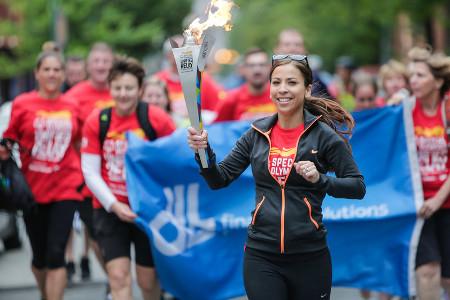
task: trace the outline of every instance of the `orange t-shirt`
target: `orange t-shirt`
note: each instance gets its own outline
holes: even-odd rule
[[[125,178],[124,167],[124,159],[127,148],[127,141],[125,135],[126,131],[131,131],[141,138],[145,139],[145,133],[140,127],[136,113],[126,116],[119,116],[113,107],[111,114],[110,126],[108,130],[102,148],[99,138],[100,125],[99,118],[100,111],[90,115],[85,124],[83,130],[82,153],[96,154],[101,156],[101,175],[104,180],[118,201],[128,204],[128,196]],[[148,117],[157,137],[162,137],[170,134],[175,130],[175,126],[170,116],[163,110],[155,106],[150,105]],[[100,202],[94,196],[93,207],[98,208],[102,207]]]
[[[74,144],[80,137],[80,128],[76,105],[64,96],[60,96],[56,99],[46,99],[41,97],[37,91],[19,95],[13,102],[12,111],[8,129],[4,133],[4,137],[17,141],[22,148],[21,155],[22,171],[28,183],[37,202],[43,204],[66,200],[82,200],[82,196],[78,190],[82,186],[83,180],[80,165],[80,158]]]

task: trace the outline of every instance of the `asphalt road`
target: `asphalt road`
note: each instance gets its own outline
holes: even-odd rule
[[[31,255],[31,251],[26,237],[23,223],[19,222],[20,233],[23,244],[21,249],[5,252],[2,248],[3,246],[0,241],[0,300],[39,300],[39,292],[35,286],[35,282],[29,267]],[[103,272],[92,253],[90,256],[91,264],[92,280],[87,282],[83,282],[76,276],[71,287],[67,287],[64,300],[105,300],[106,278]],[[362,300],[358,290],[353,289],[339,288],[333,288],[331,296],[331,300]],[[80,257],[82,246],[82,239],[81,235],[76,234],[74,244],[74,257]],[[140,294],[138,288],[134,284],[134,299],[140,299]],[[375,300],[378,298],[374,295],[370,300]],[[238,298],[241,300],[246,298]]]

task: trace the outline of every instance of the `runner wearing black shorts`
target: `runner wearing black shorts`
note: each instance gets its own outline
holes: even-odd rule
[[[137,265],[154,268],[153,259],[150,246],[150,242],[146,234],[133,223],[127,223],[120,220],[118,216],[113,213],[109,213],[102,208],[94,209],[94,217],[95,223],[94,227],[97,240],[101,250],[104,260],[106,264],[110,261],[117,258],[124,257],[131,258],[130,253],[130,244],[134,244],[135,260]]]
[[[82,168],[85,180],[87,185],[94,195],[93,205],[94,209],[94,232],[102,253],[105,263],[112,295],[114,299],[132,299],[132,285],[130,248],[132,243],[135,249],[136,277],[144,299],[159,299],[160,291],[156,273],[153,262],[149,239],[135,224],[136,215],[131,209],[128,197],[128,188],[125,181],[125,167],[124,158],[127,146],[125,134],[128,130],[140,134],[144,138],[151,140],[171,134],[175,130],[175,126],[169,115],[158,107],[145,104],[139,101],[145,72],[139,62],[130,58],[120,58],[114,64],[108,77],[110,85],[110,92],[115,102],[115,106],[91,114],[85,123],[81,150],[82,154]]]
[[[61,87],[64,79],[63,62],[61,55],[57,52],[45,51],[39,55],[34,73],[38,84],[38,89],[18,96],[13,102],[11,117],[8,128],[4,133],[4,137],[19,144],[21,149],[20,158],[22,163],[21,170],[32,191],[37,208],[24,216],[27,231],[33,254],[31,268],[43,299],[63,299],[66,284],[65,251],[68,238],[72,225],[73,215],[79,203],[83,198],[78,188],[83,181],[80,165],[80,157],[76,147],[79,142],[80,130],[78,114],[79,110],[75,103],[61,93]],[[6,150],[0,145],[0,154]]]
[[[422,230],[417,250],[416,263],[416,268],[431,263],[438,263],[441,267],[441,278],[450,278],[450,209],[440,209],[429,218],[425,220]]]
[[[450,85],[450,58],[440,53],[433,53],[429,47],[413,47],[408,54],[410,61],[408,68],[409,74],[409,82],[414,97],[409,98],[404,101],[404,107],[411,110],[418,159],[418,163],[423,193],[425,199],[418,212],[419,217],[424,218],[424,223],[420,237],[416,257],[416,267],[417,297],[424,300],[441,298],[441,286],[450,295],[450,164],[449,132],[450,124],[450,103],[447,95]]]
[[[24,219],[33,254],[32,265],[38,269],[57,269],[65,266],[65,247],[67,243],[70,231],[72,227],[72,221],[74,213],[78,205],[79,201],[66,200],[47,204],[38,204],[33,212],[24,215]]]

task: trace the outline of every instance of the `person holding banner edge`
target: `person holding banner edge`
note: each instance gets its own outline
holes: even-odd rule
[[[188,128],[188,144],[193,150],[207,149],[209,160],[208,168],[201,168],[201,174],[212,189],[225,188],[251,164],[256,186],[256,204],[249,227],[244,259],[244,284],[249,300],[280,299],[330,299],[331,283],[331,260],[325,237],[326,230],[322,222],[321,204],[326,194],[336,197],[362,199],[365,194],[364,180],[353,159],[350,148],[343,134],[350,134],[354,124],[352,117],[336,102],[311,96],[312,74],[306,55],[273,55],[270,77],[270,95],[277,109],[275,115],[255,121],[250,129],[244,133],[224,160],[217,164],[214,152],[208,143],[207,131],[198,132],[192,127]],[[325,175],[329,171],[335,171],[336,177]],[[344,125],[347,130],[342,130],[337,125]]]
[[[448,131],[450,123],[450,104],[445,96],[450,87],[450,58],[441,54],[432,54],[431,49],[415,47],[408,54],[410,61],[408,68],[410,72],[409,79],[412,92],[414,97],[405,100],[404,105],[412,110],[412,115],[421,177],[425,201],[419,211],[419,216],[425,219],[419,240],[416,258],[416,275],[418,298],[422,300],[429,300],[440,299],[441,294],[440,287],[441,285],[449,296],[450,290],[450,182],[449,140]]]

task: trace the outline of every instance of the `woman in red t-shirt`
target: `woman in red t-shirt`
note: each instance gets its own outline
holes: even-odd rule
[[[412,113],[419,164],[425,201],[419,211],[419,215],[425,219],[418,246],[416,260],[416,274],[419,299],[440,299],[440,284],[449,294],[450,288],[450,180],[449,172],[450,169],[447,126],[442,114],[445,104],[444,97],[450,86],[450,57],[434,54],[428,49],[415,47],[409,52],[410,64],[410,86],[415,99]]]
[[[38,58],[35,71],[35,76],[38,83],[38,90],[20,95],[13,101],[12,114],[8,129],[4,132],[4,137],[10,142],[17,142],[21,148],[22,171],[33,193],[37,206],[36,210],[24,216],[25,223],[33,254],[32,269],[43,299],[62,299],[66,282],[66,274],[64,252],[72,225],[73,215],[78,202],[82,200],[80,192],[83,181],[80,166],[80,159],[74,143],[80,138],[79,121],[75,104],[60,93],[61,87],[64,79],[63,62],[59,54],[52,52],[44,52]],[[0,149],[5,155],[5,147]]]
[[[82,152],[82,169],[86,183],[94,195],[94,230],[105,262],[113,299],[132,299],[130,264],[130,244],[134,243],[137,279],[144,299],[157,299],[160,295],[148,237],[133,222],[136,216],[129,206],[127,189],[125,179],[124,158],[127,147],[126,132],[131,131],[141,137],[145,137],[147,133],[141,128],[137,114],[139,100],[142,94],[145,72],[141,65],[133,59],[127,58],[121,58],[115,62],[109,74],[110,92],[116,105],[109,110],[111,116],[107,117],[106,110],[93,112],[88,118],[83,129]],[[175,130],[175,126],[169,115],[158,107],[149,105],[148,110],[148,120],[157,138],[171,134]],[[104,117],[109,118],[109,126],[103,141],[100,141],[100,118],[103,123]]]

